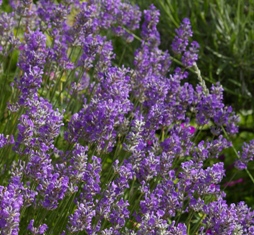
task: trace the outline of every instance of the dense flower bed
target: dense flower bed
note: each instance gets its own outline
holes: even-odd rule
[[[0,16],[1,46],[1,78],[7,90],[1,90],[1,126],[0,145],[1,149],[0,210],[0,234],[131,234],[178,235],[191,234],[254,234],[254,213],[243,201],[236,204],[227,204],[221,182],[225,174],[224,166],[219,156],[224,149],[232,146],[229,137],[237,133],[238,118],[230,107],[223,104],[223,89],[218,83],[208,89],[196,64],[199,44],[192,40],[191,22],[186,17],[175,32],[175,37],[172,42],[172,55],[159,49],[160,36],[156,26],[159,21],[159,12],[153,5],[142,13],[137,6],[118,0],[66,0],[59,3],[48,0],[41,0],[35,4],[31,1],[12,1],[11,3],[12,11],[8,13],[2,11]],[[111,37],[120,37],[130,45],[133,40],[139,40],[140,44],[133,56],[133,67],[128,67],[116,60]],[[253,159],[253,142],[244,145],[242,154],[237,152],[238,159],[235,165],[238,169],[247,169],[248,162]],[[188,83],[189,68],[193,69],[197,76],[196,86]],[[173,60],[181,61],[181,67],[171,66]],[[211,134],[206,136],[200,135],[204,128]]]

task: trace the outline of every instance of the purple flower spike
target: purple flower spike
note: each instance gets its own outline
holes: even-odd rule
[[[185,52],[187,45],[188,47],[189,41],[189,37],[192,37],[192,31],[190,23],[190,21],[188,18],[184,18],[182,23],[178,29],[176,29],[176,35],[172,43],[172,49],[175,53],[180,54],[183,52]]]
[[[22,183],[20,181],[20,177],[15,176],[11,178],[11,181],[7,187],[0,186],[0,231],[4,234],[18,235],[19,231],[20,213],[20,211],[23,205],[23,195],[21,190],[23,189]]]
[[[159,21],[160,12],[156,9],[154,5],[151,5],[149,9],[144,11],[144,16],[145,20],[142,26],[142,33],[141,31],[142,38],[145,42],[146,41],[153,46],[158,46],[160,43],[160,35],[156,27]]]
[[[185,67],[192,67],[194,64],[198,59],[198,54],[199,44],[195,41],[194,40],[191,44],[191,45],[187,51],[185,51],[182,57],[182,62]]]

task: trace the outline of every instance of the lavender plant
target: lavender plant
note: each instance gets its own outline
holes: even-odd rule
[[[219,83],[207,88],[196,63],[198,58],[198,43],[192,40],[191,22],[186,18],[176,31],[172,44],[173,55],[160,49],[160,36],[156,26],[159,21],[159,12],[153,5],[142,13],[138,7],[122,1],[95,0],[81,1],[76,0],[56,2],[49,0],[40,1],[35,4],[31,1],[14,1],[10,1],[12,13],[1,12],[0,18],[1,42],[1,79],[12,89],[11,93],[0,93],[2,101],[8,99],[8,103],[1,102],[0,149],[1,153],[0,220],[0,234],[108,234],[152,234],[156,235],[213,234],[254,234],[254,212],[243,202],[227,204],[221,183],[225,175],[224,165],[219,156],[224,149],[233,147],[229,137],[237,133],[238,118],[230,107],[223,104],[223,89]],[[122,37],[126,44],[136,40],[140,43],[133,56],[133,65],[127,68],[124,63],[117,63],[111,37]],[[253,159],[252,143],[244,145],[242,154],[237,152],[236,167],[247,171],[252,180],[247,164]],[[188,75],[191,70],[197,74],[197,83],[194,87],[188,81]],[[211,134],[200,138],[200,134],[205,127]],[[171,66],[172,61],[181,61],[182,67]],[[17,62],[12,70],[11,63],[17,55]],[[140,30],[140,38],[134,31]]]

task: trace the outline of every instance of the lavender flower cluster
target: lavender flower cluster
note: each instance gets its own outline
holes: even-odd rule
[[[254,234],[254,213],[243,201],[236,204],[227,204],[221,183],[225,175],[224,163],[218,158],[221,152],[233,145],[224,134],[233,135],[237,133],[238,118],[230,107],[223,104],[223,89],[219,83],[207,89],[196,64],[199,46],[192,38],[191,22],[185,18],[176,32],[172,44],[172,55],[181,59],[182,67],[175,67],[169,52],[160,50],[160,35],[157,29],[160,13],[153,5],[142,13],[138,7],[122,0],[64,0],[59,3],[52,0],[42,0],[35,3],[30,0],[11,0],[12,13],[0,12],[1,43],[0,48],[1,59],[8,62],[1,64],[1,73],[12,91],[7,104],[1,106],[4,114],[0,130],[1,171],[0,202],[0,234],[6,235],[27,234],[76,234],[103,235],[134,234],[165,235],[210,234],[233,235]],[[117,61],[111,37],[119,37],[129,46],[133,40],[140,40],[140,45],[134,53],[132,66],[128,67]],[[253,160],[253,142],[244,145],[236,164],[239,169],[246,169],[249,161]],[[197,85],[188,83],[188,68],[194,68],[197,74]],[[204,127],[211,134],[201,140],[197,137]],[[17,63],[14,72],[8,65],[17,54]],[[140,30],[140,38],[134,34],[135,30]]]

